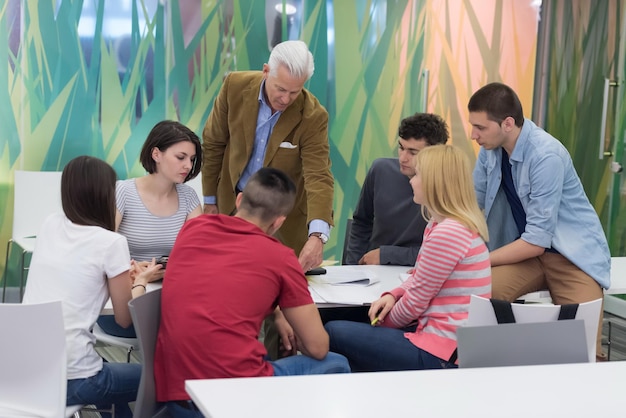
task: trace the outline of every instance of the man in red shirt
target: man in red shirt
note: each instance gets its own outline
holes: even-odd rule
[[[307,283],[295,253],[272,236],[280,227],[292,208],[295,200],[295,185],[282,171],[271,168],[263,168],[254,174],[236,200],[237,212],[235,216],[203,215],[188,221],[180,231],[169,259],[162,290],[162,312],[155,357],[155,379],[158,401],[167,402],[172,416],[192,416],[197,411],[184,389],[185,379],[196,379],[350,372],[346,357],[329,352],[329,340],[308,290]],[[266,351],[258,336],[262,320],[273,312],[285,350],[303,353],[274,361],[266,360]]]

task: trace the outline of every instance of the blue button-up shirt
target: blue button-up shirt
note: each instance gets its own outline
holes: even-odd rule
[[[531,121],[526,119],[513,151],[509,158],[514,185],[526,214],[527,225],[520,238],[529,243],[546,248],[553,248],[594,279],[605,289],[610,286],[610,268],[611,260],[607,241],[598,216],[585,193],[568,151],[561,143]],[[473,174],[479,206],[485,210],[490,236],[489,248],[493,250],[513,241],[518,233],[505,196],[501,188],[501,170],[502,158],[500,148],[488,151],[481,147]]]
[[[276,111],[273,115],[271,107],[267,103],[263,94],[265,82],[263,79],[258,97],[259,105],[259,109],[257,117],[255,136],[251,157],[237,184],[238,190],[243,190],[251,176],[263,166],[268,141],[275,125],[283,111]]]

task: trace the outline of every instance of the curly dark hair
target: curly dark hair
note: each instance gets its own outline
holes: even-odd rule
[[[398,135],[403,139],[423,139],[430,145],[445,144],[448,140],[449,136],[447,124],[441,117],[435,114],[427,113],[417,113],[406,118],[401,121],[398,131]]]

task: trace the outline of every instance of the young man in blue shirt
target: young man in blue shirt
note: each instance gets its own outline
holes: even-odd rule
[[[603,297],[603,288],[609,288],[611,258],[606,238],[599,219],[584,190],[568,152],[559,141],[524,117],[520,100],[512,88],[500,83],[491,83],[476,91],[468,103],[469,119],[472,126],[471,138],[481,146],[474,172],[474,181],[479,205],[484,209],[491,239],[489,244],[492,269],[492,294],[494,298],[512,301],[527,293],[548,288],[555,304],[581,303]],[[597,356],[603,360],[601,342],[602,314],[598,333]]]

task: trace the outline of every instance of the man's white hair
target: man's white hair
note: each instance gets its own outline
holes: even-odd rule
[[[291,41],[285,41],[276,45],[271,52],[268,64],[270,68],[270,75],[277,76],[277,70],[280,65],[284,66],[292,77],[297,78],[301,78],[306,77],[307,81],[314,74],[314,61],[313,56],[308,47],[303,41]]]

